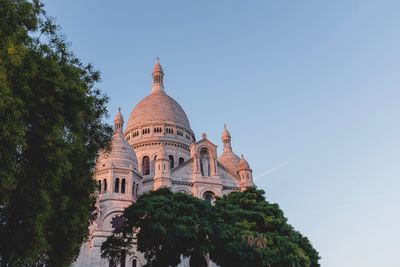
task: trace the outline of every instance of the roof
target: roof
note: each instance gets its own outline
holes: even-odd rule
[[[104,151],[100,152],[97,162],[97,165],[100,167],[104,165],[114,164],[116,166],[125,167],[129,167],[132,163],[134,167],[137,167],[137,160],[136,155],[132,148],[120,132],[115,132],[112,138],[111,146],[109,151]]]
[[[247,160],[245,159],[243,154],[242,153],[242,158],[241,158],[238,166],[238,170],[251,170],[251,169]]]
[[[151,122],[158,123],[173,123],[184,127],[190,130],[190,124],[186,114],[183,109],[173,98],[169,96],[162,90],[158,91],[153,92],[138,103],[131,113],[128,120],[126,129],[131,129],[136,127],[142,124]]]
[[[236,173],[237,169],[238,171],[238,166],[241,159],[240,158],[240,157],[235,154],[232,150],[227,150],[229,151],[224,151],[220,157],[219,156],[218,161],[222,163],[224,166],[228,168],[232,171]]]

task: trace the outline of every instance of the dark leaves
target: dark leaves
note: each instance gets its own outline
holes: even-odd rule
[[[180,262],[181,256],[188,257],[202,255],[208,255],[214,262],[223,267],[228,266],[319,266],[318,262],[319,258],[318,253],[312,246],[309,241],[289,225],[278,205],[269,203],[265,200],[263,191],[251,188],[243,192],[235,192],[216,200],[215,206],[211,207],[207,202],[182,193],[173,193],[168,189],[163,188],[141,196],[135,204],[127,208],[124,213],[124,226],[116,230],[102,247],[103,257],[117,261],[121,256],[118,251],[123,251],[132,246],[136,237],[138,251],[144,253],[148,266],[174,266]]]
[[[53,266],[68,266],[78,254],[80,245],[87,235],[89,222],[94,219],[96,212],[93,195],[95,187],[92,177],[92,172],[98,151],[108,144],[112,129],[101,121],[107,114],[106,109],[107,97],[94,87],[100,76],[91,66],[86,66],[73,55],[58,28],[45,14],[39,1],[9,0],[0,0],[0,122],[0,211],[0,257],[3,263],[18,266],[34,265],[40,262]]]

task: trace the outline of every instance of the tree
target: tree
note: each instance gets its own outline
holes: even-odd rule
[[[125,219],[122,227],[116,229],[113,234],[102,246],[102,256],[107,258],[117,264],[124,254],[128,254],[133,245],[134,238],[137,238],[137,250],[143,253],[147,262],[146,266],[151,267],[176,266],[181,260],[182,255],[185,257],[204,255],[210,251],[211,245],[209,238],[212,234],[212,230],[211,226],[212,218],[211,205],[204,201],[184,193],[172,193],[168,188],[161,188],[161,189],[145,194],[139,197],[136,204],[132,205],[125,210],[123,216]],[[135,235],[133,235],[133,230],[137,230]]]
[[[243,192],[234,192],[216,200],[214,206],[203,200],[181,193],[173,193],[167,189],[162,189],[148,193],[139,198],[137,202],[126,209],[123,215],[124,221],[123,226],[115,230],[113,234],[102,246],[102,256],[117,263],[123,254],[131,253],[135,239],[134,230],[137,236],[137,249],[144,254],[147,261],[147,266],[174,266],[178,264],[182,255],[200,263],[204,255],[208,255],[210,259],[222,267],[230,267],[263,266],[270,267],[319,266],[319,256],[308,240],[290,226],[277,204],[270,204],[265,199],[263,191],[255,188],[250,188]]]
[[[215,247],[210,254],[210,258],[216,263],[221,266],[291,266],[319,266],[318,262],[319,258],[318,253],[312,246],[306,237],[304,237],[290,226],[277,204],[271,204],[265,200],[264,191],[252,187],[243,192],[234,192],[224,196],[215,202],[214,210],[217,220],[214,226],[214,234],[211,239]]]
[[[87,234],[95,187],[92,174],[98,150],[106,148],[111,136],[111,128],[101,121],[106,114],[107,97],[94,87],[99,78],[99,73],[90,65],[85,65],[73,55],[54,23],[47,17],[39,0],[0,0],[0,174],[0,259],[2,266],[26,266],[35,265],[68,266],[78,254],[80,246]]]

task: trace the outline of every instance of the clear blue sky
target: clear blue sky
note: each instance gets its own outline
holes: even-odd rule
[[[267,199],[279,204],[293,226],[307,236],[320,253],[322,266],[334,267],[341,266],[400,266],[399,248],[400,232],[400,30],[400,1],[367,1],[266,1],[143,1],[54,0],[45,2],[48,13],[56,18],[76,54],[85,62],[92,62],[102,72],[102,81],[99,85],[111,98],[109,105],[111,119],[120,105],[126,119],[137,102],[150,92],[151,69],[158,55],[164,68],[166,89],[185,109],[197,138],[205,131],[211,140],[221,147],[220,136],[224,123],[228,123],[235,153],[245,153],[253,169],[256,184],[267,192]]]

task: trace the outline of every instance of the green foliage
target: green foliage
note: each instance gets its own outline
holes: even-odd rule
[[[264,192],[255,188],[250,188],[243,192],[234,192],[224,196],[215,202],[214,210],[217,221],[214,228],[215,233],[211,238],[215,248],[210,254],[212,260],[221,266],[319,266],[318,261],[319,257],[317,251],[313,248],[308,240],[290,226],[277,204],[271,204],[266,201],[264,196]]]
[[[174,266],[179,263],[181,254],[186,257],[202,255],[209,255],[210,259],[222,267],[249,266],[319,266],[319,256],[308,240],[290,226],[277,204],[270,204],[265,200],[263,191],[255,188],[250,188],[243,192],[234,192],[216,200],[214,207],[204,201],[182,193],[173,193],[167,189],[162,189],[148,193],[140,197],[137,202],[125,210],[124,215],[125,221],[124,226],[117,230],[102,246],[102,256],[117,261],[121,258],[120,250],[128,254],[137,236],[137,249],[144,254],[149,266]]]
[[[111,135],[111,129],[101,121],[106,114],[106,105],[108,99],[93,85],[99,80],[99,73],[89,65],[85,66],[68,50],[68,46],[58,32],[57,28],[45,14],[40,1],[12,0],[0,0],[0,174],[0,256],[2,266],[25,266],[45,264],[52,266],[68,266],[78,253],[80,245],[86,236],[91,214],[95,186],[91,176],[98,150],[107,146]]]
[[[132,237],[133,229],[141,229],[136,234],[138,251],[143,252],[147,262],[147,266],[156,267],[177,265],[181,259],[181,255],[187,257],[198,254],[203,255],[209,252],[211,248],[208,236],[212,236],[211,217],[211,207],[207,202],[183,193],[173,193],[168,189],[163,188],[144,195],[139,198],[136,204],[130,206],[124,211],[125,222],[123,227],[115,231],[113,236],[106,241],[102,247],[103,252],[101,256],[113,259],[115,263],[121,258],[121,254],[117,252],[123,250],[128,242],[131,247],[133,239]]]

